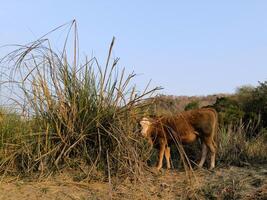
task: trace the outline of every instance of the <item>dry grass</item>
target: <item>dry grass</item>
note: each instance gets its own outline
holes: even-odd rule
[[[132,82],[136,74],[126,75],[124,69],[120,70],[118,66],[118,59],[111,59],[115,39],[111,42],[106,62],[101,66],[96,58],[85,58],[84,62],[79,63],[77,29],[75,20],[70,25],[67,38],[61,52],[56,52],[48,40],[47,35],[30,44],[18,46],[0,62],[13,68],[12,77],[0,83],[11,86],[10,91],[15,89],[17,99],[11,97],[12,105],[21,112],[8,109],[0,109],[0,172],[7,177],[21,177],[6,184],[8,179],[1,176],[5,184],[1,185],[1,191],[8,191],[2,193],[0,198],[14,198],[15,191],[21,191],[21,199],[39,198],[50,199],[56,197],[60,199],[173,199],[243,199],[264,198],[266,185],[266,172],[261,169],[259,173],[256,168],[248,169],[242,168],[218,169],[212,173],[205,170],[188,171],[186,163],[189,160],[196,162],[201,147],[197,144],[185,147],[186,155],[178,143],[176,147],[177,152],[171,154],[174,159],[181,157],[184,162],[172,162],[185,166],[185,171],[179,172],[175,171],[152,174],[147,169],[147,161],[151,153],[148,146],[139,133],[138,121],[144,114],[151,113],[158,115],[165,114],[173,114],[173,110],[180,111],[191,101],[199,101],[201,107],[214,103],[216,96],[200,97],[181,97],[177,99],[166,97],[149,98],[160,88],[147,89],[141,92],[137,90]],[[245,133],[250,127],[241,123],[237,127],[220,127],[218,134],[218,151],[217,162],[219,166],[235,165],[240,166],[248,166],[267,162],[266,130],[262,130],[255,138],[247,138]],[[73,47],[70,52],[66,52],[71,31],[73,32]],[[25,177],[30,177],[31,181],[24,185]],[[39,178],[40,183],[32,182],[32,178]],[[249,194],[243,191],[252,191],[253,187],[258,189]],[[152,166],[156,158],[151,157]],[[66,178],[59,175],[63,175],[71,175]],[[64,25],[52,31],[54,31],[66,26]]]
[[[100,66],[96,58],[86,59],[84,63],[79,63],[78,56],[78,40],[76,23],[74,20],[70,25],[69,32],[62,51],[58,53],[51,47],[50,41],[46,38],[47,34],[36,41],[23,46],[16,46],[15,50],[2,59],[2,63],[10,64],[13,71],[13,80],[3,81],[17,86],[17,94],[21,99],[13,101],[25,115],[18,122],[27,128],[12,124],[15,119],[6,120],[1,127],[2,139],[0,165],[0,170],[3,174],[14,172],[25,174],[37,172],[42,176],[65,167],[72,167],[82,170],[84,177],[89,178],[92,171],[97,170],[103,171],[110,181],[112,175],[121,176],[138,176],[141,172],[143,167],[145,146],[140,141],[136,120],[140,118],[146,110],[147,104],[142,102],[146,98],[151,96],[158,88],[139,92],[132,83],[135,73],[126,75],[124,69],[120,71],[117,66],[119,59],[110,59],[115,39],[112,40],[104,67]],[[72,58],[67,57],[67,44],[69,35],[73,30],[73,41]],[[83,170],[84,163],[90,167]]]
[[[149,199],[162,199],[166,200],[177,199],[197,199],[201,200],[208,199],[243,199],[247,200],[256,199],[264,199],[267,197],[266,166],[249,168],[231,167],[217,169],[212,173],[205,170],[196,170],[195,173],[198,178],[192,185],[188,185],[187,177],[183,171],[178,172],[178,170],[164,171],[159,175],[152,174],[147,172],[138,184],[133,184],[129,178],[114,183],[111,188],[108,182],[94,181],[87,182],[82,180],[78,182],[73,179],[73,175],[67,172],[57,174],[39,182],[36,182],[31,179],[14,179],[14,177],[6,177],[0,186],[1,192],[0,199],[25,199],[29,200],[34,199],[84,199]]]
[[[199,96],[182,96],[162,95],[158,95],[152,99],[149,100],[151,104],[149,112],[149,114],[158,115],[173,114],[175,113],[184,111],[185,107],[189,104],[193,102],[197,102],[199,106],[199,107],[203,107],[207,106],[212,105],[215,103],[217,98],[221,97],[230,96],[226,94],[215,94],[217,95]]]
[[[219,146],[218,151],[218,163],[226,165],[234,165],[241,166],[253,164],[258,163],[258,164],[262,163],[266,163],[267,159],[266,132],[264,129],[261,133],[257,134],[259,136],[252,138],[247,138],[246,135],[247,131],[250,127],[245,125],[241,123],[241,124],[235,127],[230,126],[226,128],[221,128],[218,133],[218,142]]]

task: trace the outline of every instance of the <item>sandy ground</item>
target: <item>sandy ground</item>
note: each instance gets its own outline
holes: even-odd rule
[[[13,200],[18,199],[27,200],[50,199],[63,200],[67,199],[74,200],[87,200],[91,199],[95,200],[110,199],[179,199],[251,199],[267,200],[267,165],[263,166],[242,168],[238,167],[217,168],[214,172],[200,169],[195,171],[193,176],[191,176],[191,183],[189,182],[185,172],[176,170],[164,171],[158,174],[148,173],[138,181],[134,183],[127,178],[122,181],[112,184],[112,186],[107,182],[97,182],[93,181],[87,182],[83,181],[75,182],[71,176],[63,173],[56,176],[50,177],[45,180],[39,181],[34,181],[27,179],[18,179],[15,177],[5,177],[0,184],[0,200]]]

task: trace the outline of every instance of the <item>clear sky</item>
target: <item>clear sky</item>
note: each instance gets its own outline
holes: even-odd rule
[[[120,66],[125,67],[128,72],[134,70],[138,75],[136,80],[140,89],[152,78],[152,86],[160,86],[164,87],[163,93],[175,95],[204,95],[218,93],[233,93],[238,86],[250,84],[257,85],[258,81],[267,81],[267,1],[253,0],[226,0],[222,1],[206,0],[171,1],[143,0],[128,1],[124,0],[86,0],[81,1],[65,0],[47,0],[43,1],[31,0],[0,0],[0,45],[12,43],[23,44],[34,40],[45,33],[58,26],[73,19],[77,19],[81,54],[94,55],[104,62],[112,36],[117,37],[113,56],[120,57]]]

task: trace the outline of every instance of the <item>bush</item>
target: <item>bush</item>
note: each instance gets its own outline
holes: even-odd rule
[[[253,89],[245,90],[245,93],[242,89],[238,91],[238,95],[240,100],[240,104],[245,113],[244,117],[244,121],[247,123],[254,123],[257,129],[257,132],[259,132],[261,128],[266,128],[267,126],[267,83],[266,81],[264,82],[259,82],[259,86]],[[254,136],[254,133],[250,133],[250,135]]]
[[[234,125],[238,124],[243,117],[244,116],[244,112],[243,111],[240,107],[237,101],[232,99],[229,97],[220,97],[222,98],[218,98],[213,106],[218,112],[219,114],[219,122],[221,126],[225,126]]]
[[[186,105],[184,110],[186,111],[199,108],[199,102],[197,101],[193,101],[191,102]]]
[[[267,126],[267,82],[259,83],[259,86],[255,87],[245,86],[238,88],[236,94],[226,97],[218,98],[213,106],[219,113],[219,118],[221,127],[225,126],[234,125],[234,126],[238,125],[241,121],[249,125],[246,134],[248,137],[252,137],[256,136],[260,132],[262,128],[266,128]]]

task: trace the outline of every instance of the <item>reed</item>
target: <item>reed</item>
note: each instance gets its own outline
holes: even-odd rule
[[[81,170],[88,177],[96,169],[104,172],[109,175],[137,175],[141,173],[144,161],[144,146],[138,132],[137,121],[149,105],[144,103],[144,99],[149,97],[160,88],[148,90],[149,86],[142,92],[138,91],[132,83],[135,76],[134,72],[127,75],[124,69],[120,70],[117,64],[119,59],[111,59],[115,38],[112,38],[105,66],[101,66],[96,58],[86,59],[84,63],[78,63],[78,39],[76,22],[72,21],[69,32],[73,31],[73,47],[71,60],[67,55],[67,45],[69,34],[65,42],[62,52],[58,53],[52,48],[49,40],[45,38],[47,35],[25,46],[20,46],[6,56],[2,61],[13,61],[13,73],[16,81],[12,80],[18,87],[18,93],[23,94],[24,102],[16,101],[26,114],[22,121],[28,125],[26,130],[18,130],[12,138],[6,137],[2,138],[0,169],[2,173],[12,172],[29,173],[38,171],[42,174],[47,174],[67,166],[81,168],[85,162],[87,167]]]

